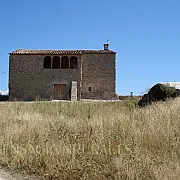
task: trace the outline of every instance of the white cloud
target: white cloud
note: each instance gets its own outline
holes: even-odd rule
[[[0,90],[0,94],[3,95],[8,95],[9,91],[8,90],[2,91],[4,90]]]

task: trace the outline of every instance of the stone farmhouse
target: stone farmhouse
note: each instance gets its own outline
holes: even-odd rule
[[[29,101],[34,100],[38,97],[45,100],[50,100],[54,99],[67,100],[94,99],[111,99],[116,98],[115,85],[116,81],[116,52],[112,51],[108,49],[108,44],[104,44],[104,50],[34,50],[20,49],[13,52],[9,53],[9,96],[10,100],[18,100]]]

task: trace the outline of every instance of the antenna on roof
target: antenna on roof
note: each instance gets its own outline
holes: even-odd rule
[[[110,40],[110,39],[108,39],[107,42],[108,45]]]

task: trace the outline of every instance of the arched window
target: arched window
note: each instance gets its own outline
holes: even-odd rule
[[[54,56],[53,59],[53,61],[52,68],[57,69],[61,68],[60,67],[60,58],[58,56]]]
[[[69,69],[69,58],[67,56],[63,56],[61,59],[61,69]]]
[[[44,68],[51,68],[51,57],[50,56],[46,56],[44,59]]]
[[[71,57],[70,60],[70,69],[77,69],[78,68],[77,57]]]

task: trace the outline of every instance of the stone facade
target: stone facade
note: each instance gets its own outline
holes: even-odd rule
[[[10,100],[35,100],[38,96],[38,98],[46,100],[50,100],[55,98],[55,84],[64,85],[65,89],[65,99],[69,100],[92,99],[111,99],[115,97],[115,84],[116,74],[115,59],[116,53],[112,51],[108,50],[41,50],[29,50],[21,49],[10,53],[9,59],[9,95]],[[51,66],[54,56],[58,57],[60,60],[61,68],[45,68],[44,64],[44,60],[47,56],[51,58]],[[62,69],[63,65],[61,63],[63,57],[68,57],[69,64],[69,68]],[[73,57],[77,58],[77,67],[71,69],[70,60]],[[62,93],[61,90],[57,89],[58,93]]]
[[[115,64],[115,54],[100,54],[102,55],[96,54],[86,54],[82,55],[82,86],[81,90],[82,98],[85,99],[111,99],[114,97],[115,91],[115,81],[116,77]],[[89,88],[91,88],[91,91],[89,91]]]

